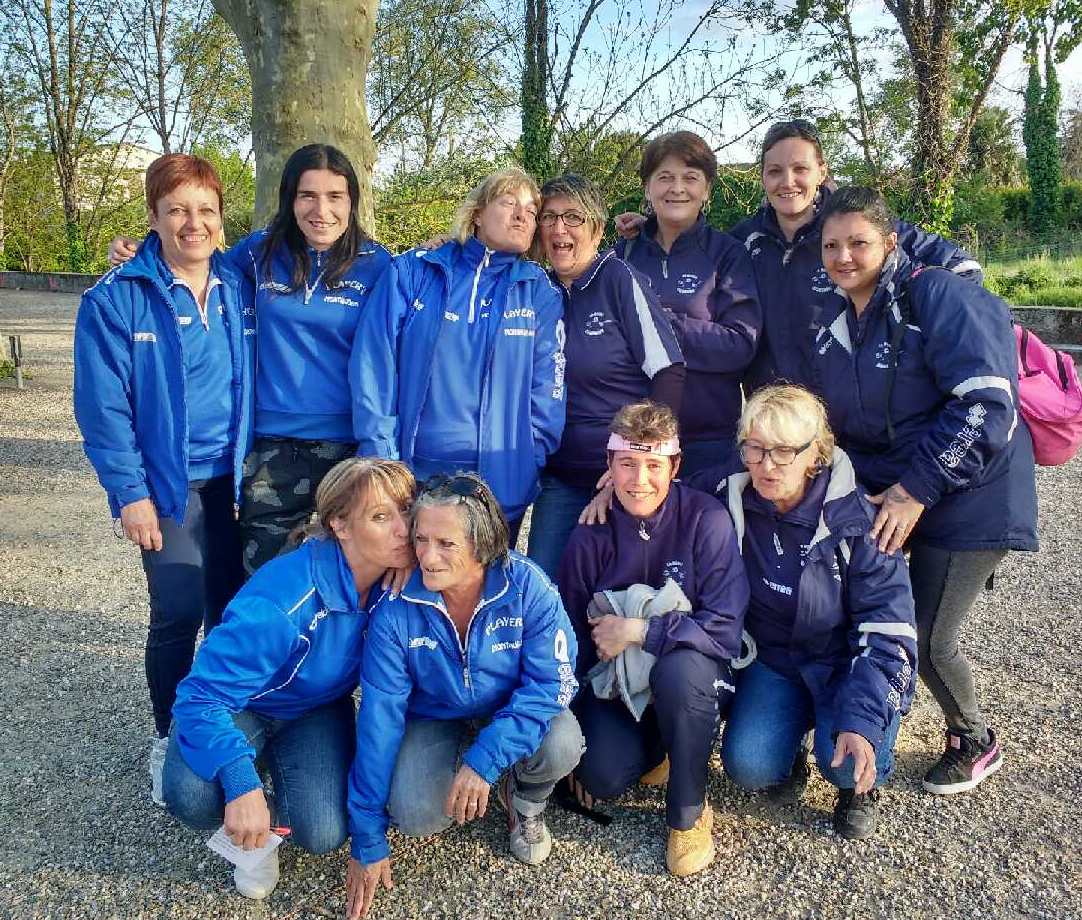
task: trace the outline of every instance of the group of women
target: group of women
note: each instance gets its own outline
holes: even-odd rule
[[[760,158],[766,199],[758,212],[724,234],[704,220],[718,166],[709,145],[689,131],[657,137],[642,153],[646,219],[621,214],[617,248],[599,251],[608,214],[596,186],[565,174],[539,188],[517,168],[493,173],[466,198],[447,242],[392,257],[360,229],[355,171],[340,151],[313,143],[288,159],[272,224],[221,253],[222,185],[207,162],[178,153],[160,158],[146,175],[150,234],[141,242],[115,240],[110,255],[122,265],[85,293],[76,325],[75,408],[87,451],[125,536],[141,548],[151,607],[146,663],[156,728],[150,759],[153,797],[194,827],[223,827],[240,847],[260,847],[285,826],[300,847],[323,853],[352,838],[347,890],[350,917],[363,916],[391,877],[386,828],[424,835],[485,815],[492,786],[507,814],[511,853],[535,865],[552,847],[542,813],[559,780],[585,813],[637,782],[666,784],[667,867],[678,876],[701,871],[714,857],[706,765],[723,720],[722,764],[735,783],[793,802],[806,784],[809,731],[821,774],[839,788],[833,826],[844,837],[869,836],[917,669],[947,718],[947,749],[923,779],[931,793],[971,790],[1002,763],[997,737],[984,720],[958,639],[971,605],[1007,550],[1037,548],[1032,446],[1018,407],[1008,308],[980,286],[979,265],[951,243],[895,220],[875,191],[832,188],[814,126],[798,120],[771,127]],[[256,866],[233,872],[240,893],[264,898],[278,881],[277,849]],[[511,549],[532,503],[528,559]]]

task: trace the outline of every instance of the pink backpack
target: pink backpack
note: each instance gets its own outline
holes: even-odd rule
[[[1067,462],[1077,453],[1082,442],[1082,388],[1072,357],[1067,353],[1054,350],[1025,328],[1015,323],[1014,327],[1019,361],[1018,387],[1021,413],[1031,432],[1036,463],[1043,466],[1056,466]]]

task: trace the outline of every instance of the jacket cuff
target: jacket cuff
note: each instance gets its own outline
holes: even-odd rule
[[[851,714],[841,713],[834,727],[836,741],[838,734],[844,731],[856,733],[865,738],[872,746],[877,754],[883,741],[885,732],[884,727],[872,721]]]
[[[647,630],[642,645],[643,650],[657,657],[661,657],[663,642],[663,616],[654,616],[647,620]]]
[[[112,495],[112,497],[118,509],[134,502],[149,498],[149,492],[145,482],[139,482],[125,487]]]
[[[390,856],[390,849],[385,836],[380,838],[377,842],[366,845],[354,835],[351,839],[351,856],[359,862],[365,865],[370,865]]]
[[[255,767],[254,761],[251,757],[244,755],[221,767],[217,776],[223,790],[225,802],[229,803],[240,796],[257,788],[261,788],[262,784]]]
[[[931,507],[937,503],[942,495],[941,491],[933,486],[911,469],[904,473],[898,482],[911,496],[924,505],[926,509]]]
[[[476,742],[463,755],[463,762],[469,766],[490,784],[496,783],[502,771],[498,768],[491,758],[478,748]]]

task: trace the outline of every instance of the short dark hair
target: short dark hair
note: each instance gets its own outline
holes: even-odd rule
[[[882,195],[876,189],[860,186],[848,186],[837,190],[828,197],[821,213],[821,227],[830,217],[843,214],[860,213],[885,237],[896,230],[896,219]]]
[[[814,123],[804,119],[794,119],[786,121],[778,122],[771,125],[766,134],[762,143],[759,162],[762,169],[766,155],[772,147],[784,140],[792,138],[798,138],[813,144],[819,163],[825,163],[821,140],[818,130]]]
[[[324,278],[327,286],[332,286],[349,270],[361,246],[369,238],[360,225],[357,213],[360,197],[359,181],[349,158],[340,150],[330,145],[315,143],[301,147],[291,154],[283,168],[279,186],[278,209],[269,226],[261,257],[261,264],[265,270],[269,270],[274,251],[282,244],[292,256],[290,289],[297,292],[307,280],[311,270],[311,261],[306,240],[296,221],[294,213],[294,204],[301,177],[305,171],[326,169],[346,179],[350,202],[350,212],[346,231],[329,249]]]
[[[676,131],[659,136],[648,143],[643,152],[639,170],[640,178],[645,186],[667,156],[674,155],[688,165],[701,170],[710,184],[716,180],[718,170],[717,159],[712,149],[702,137],[692,131]]]

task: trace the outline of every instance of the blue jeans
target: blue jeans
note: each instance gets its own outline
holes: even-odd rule
[[[150,600],[150,625],[145,651],[145,667],[157,734],[162,738],[168,733],[177,685],[191,670],[198,631],[202,625],[205,634],[221,621],[223,611],[244,582],[239,526],[234,515],[233,476],[229,475],[190,482],[186,516],[182,525],[171,518],[159,519],[163,545],[161,551],[141,551]]]
[[[593,488],[570,485],[550,473],[542,472],[540,477],[541,493],[535,501],[533,507],[527,555],[537,563],[551,579],[555,580],[560,560],[571,533],[577,525],[579,515],[595,494]]]
[[[466,720],[408,719],[393,775],[387,808],[391,822],[405,835],[421,837],[439,833],[451,825],[452,819],[444,813],[445,803],[460,761],[460,751],[476,724]],[[515,785],[514,806],[523,815],[536,815],[543,811],[556,783],[576,767],[584,749],[583,737],[575,717],[567,710],[563,710],[551,722],[538,751],[514,764]]]
[[[848,755],[839,768],[831,767],[834,751],[834,705],[816,710],[811,693],[802,682],[793,680],[757,661],[738,673],[737,686],[723,736],[721,756],[725,772],[737,785],[750,789],[761,789],[781,783],[789,776],[806,731],[814,725],[814,751],[819,770],[827,781],[839,788],[854,787],[852,757]],[[893,751],[900,719],[896,714],[876,752],[877,786],[886,781],[893,768]]]
[[[274,824],[291,827],[290,840],[311,853],[325,853],[338,849],[348,836],[347,783],[355,747],[355,717],[352,697],[348,695],[290,720],[275,719],[246,710],[233,715],[234,723],[255,750],[258,761],[267,767],[275,790],[271,807]],[[170,812],[188,826],[202,830],[214,830],[223,823],[225,802],[220,782],[201,779],[183,759],[173,729],[163,772],[163,793]]]
[[[681,443],[682,457],[679,475],[685,477],[711,467],[719,465],[728,461],[735,450],[735,446],[732,439],[688,441]]]

